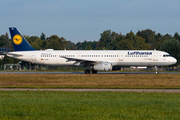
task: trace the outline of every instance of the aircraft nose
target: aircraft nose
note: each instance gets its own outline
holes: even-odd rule
[[[178,62],[177,61],[174,57],[172,60],[173,65],[174,64]]]

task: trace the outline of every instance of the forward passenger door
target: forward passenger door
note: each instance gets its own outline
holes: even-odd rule
[[[157,52],[153,52],[153,61],[158,61],[158,53]]]

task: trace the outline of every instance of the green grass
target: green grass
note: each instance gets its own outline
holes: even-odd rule
[[[87,119],[91,120],[96,119],[105,119],[103,120],[112,119],[171,119],[180,119],[180,94],[176,93],[132,93],[110,92],[77,92],[43,91],[0,91],[0,119],[61,119],[59,120],[67,119],[78,119],[76,120],[83,119],[81,120]]]

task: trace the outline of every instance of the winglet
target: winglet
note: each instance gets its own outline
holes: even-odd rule
[[[18,28],[12,27],[9,28],[10,32],[12,41],[14,49],[14,51],[34,51],[35,50],[28,42],[20,33],[17,29]]]

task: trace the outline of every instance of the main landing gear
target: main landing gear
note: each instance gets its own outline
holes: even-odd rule
[[[87,69],[83,72],[86,74],[90,74],[90,71],[91,70]],[[92,70],[92,73],[95,74],[98,72],[96,70]]]
[[[90,74],[90,70],[88,69],[87,69],[83,72],[86,74]]]
[[[95,74],[98,72],[96,70],[92,70],[92,73]]]

